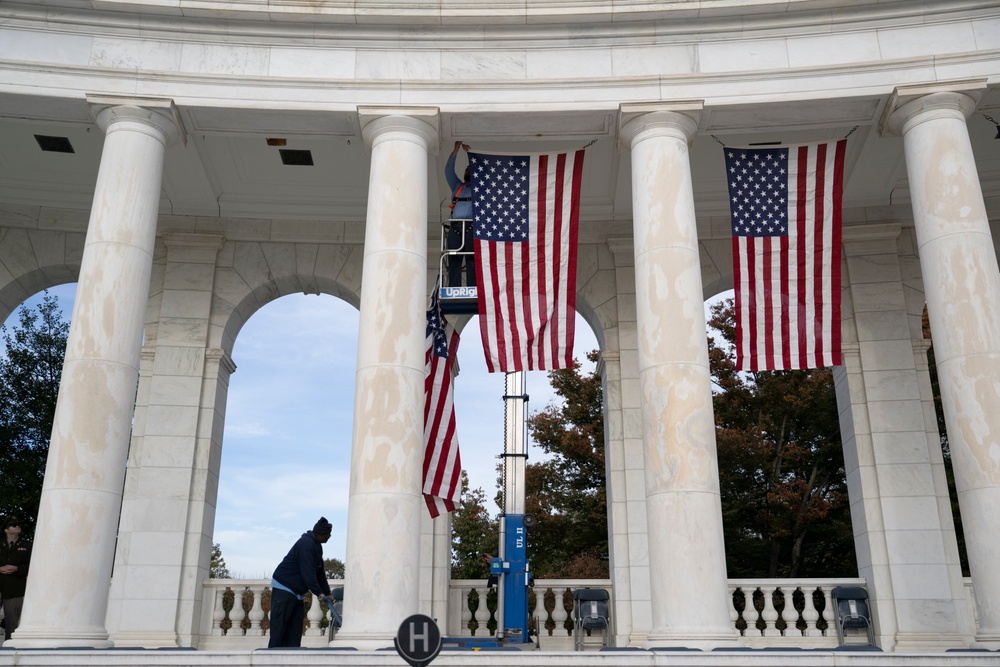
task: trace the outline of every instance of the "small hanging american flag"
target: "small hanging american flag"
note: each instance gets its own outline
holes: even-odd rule
[[[841,364],[841,220],[846,140],[836,142],[776,148],[724,148],[732,219],[737,346],[737,369],[750,371],[804,369]]]
[[[461,465],[453,399],[453,372],[459,344],[459,334],[440,312],[436,289],[427,315],[425,367],[425,389],[423,487],[423,493],[431,518],[453,511],[461,501]]]

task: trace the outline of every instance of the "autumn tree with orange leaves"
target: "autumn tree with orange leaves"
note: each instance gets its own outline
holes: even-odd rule
[[[709,337],[710,368],[715,388],[714,403],[728,573],[730,577],[762,577],[857,576],[836,399],[830,368],[794,371],[739,372],[735,366],[735,316],[732,298],[712,305],[709,323],[716,335]]]

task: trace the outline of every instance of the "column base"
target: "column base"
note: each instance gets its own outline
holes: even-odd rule
[[[152,632],[146,633],[132,632],[130,633],[116,633],[113,638],[113,645],[117,648],[175,648],[181,646],[176,633],[160,633]]]
[[[687,632],[650,632],[646,641],[642,644],[645,648],[664,647],[680,647],[697,648],[708,651],[715,648],[735,646],[739,640],[738,631],[708,633],[691,630]]]
[[[391,648],[395,647],[394,639],[396,635],[382,635],[355,633],[346,633],[342,631],[338,631],[335,638],[329,645],[336,648],[351,647],[358,649],[360,651],[376,651],[382,649]]]
[[[76,648],[112,648],[113,644],[107,632],[61,632],[57,634],[49,632],[38,632],[27,629],[22,626],[15,631],[11,639],[3,644],[5,649]]]
[[[899,633],[896,638],[892,651],[900,653],[911,653],[942,652],[948,649],[963,648],[969,644],[970,637],[957,635],[920,635]]]
[[[1000,650],[1000,629],[984,629],[977,633],[972,644],[972,648],[984,648],[994,650]]]

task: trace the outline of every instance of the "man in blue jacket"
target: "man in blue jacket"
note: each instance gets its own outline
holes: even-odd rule
[[[469,146],[460,141],[456,141],[452,152],[446,162],[444,173],[452,194],[451,212],[447,235],[447,249],[464,253],[472,253],[474,249],[473,242],[473,216],[472,193],[469,166],[465,168],[463,178],[459,178],[455,170],[456,159],[460,149],[469,150]],[[465,268],[466,286],[475,286],[476,282],[475,269],[472,254],[449,256],[448,269],[448,286],[457,287],[462,285],[461,279],[463,263]]]
[[[325,517],[321,517],[312,530],[303,534],[274,571],[271,583],[270,631],[269,648],[300,647],[305,613],[303,601],[306,592],[311,591],[314,597],[314,604],[321,604],[331,593],[324,571],[322,544],[328,541],[332,532],[332,526]]]

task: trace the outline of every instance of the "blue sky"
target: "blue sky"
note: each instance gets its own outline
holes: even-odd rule
[[[237,368],[230,381],[214,537],[233,575],[242,578],[268,578],[296,538],[322,515],[333,523],[334,531],[324,555],[344,560],[358,313],[350,304],[328,295],[299,295],[284,296],[255,312],[238,336],[232,356]],[[468,472],[472,488],[482,487],[490,500],[494,496],[497,456],[502,452],[504,375],[487,373],[476,320],[466,326],[459,353],[460,374],[456,381],[456,414],[463,466]],[[528,372],[526,381],[530,411],[537,411],[555,399],[544,372]],[[575,355],[590,370],[585,354],[598,346],[590,327],[578,316]],[[48,290],[58,298],[66,320],[70,319],[75,283]],[[39,293],[25,303],[31,308],[42,299]],[[529,446],[529,461],[542,454]],[[16,311],[7,322],[8,327],[17,322]]]

